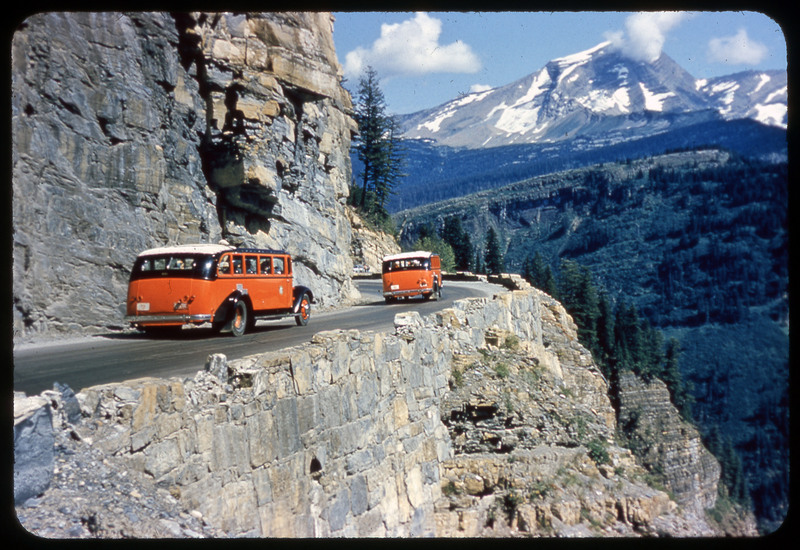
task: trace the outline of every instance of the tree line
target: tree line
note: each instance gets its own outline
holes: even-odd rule
[[[614,307],[607,293],[595,284],[590,269],[568,259],[561,259],[558,277],[555,276],[538,251],[534,256],[526,258],[523,268],[523,277],[536,287],[546,292],[561,302],[573,318],[578,328],[578,340],[589,350],[609,383],[612,400],[616,403],[618,395],[618,382],[620,373],[630,371],[647,381],[658,378],[668,386],[673,403],[685,420],[690,421],[692,397],[688,385],[683,381],[678,364],[681,343],[672,337],[666,343],[660,330],[653,328],[647,319],[640,317],[636,306],[624,300],[619,300]]]
[[[499,274],[505,270],[505,263],[499,236],[493,226],[488,229],[483,243],[479,242],[474,244],[469,232],[464,229],[460,216],[448,216],[437,230],[431,223],[424,224],[417,229],[410,248],[431,251],[439,254],[442,260],[442,267],[447,271],[466,271],[482,274]]]

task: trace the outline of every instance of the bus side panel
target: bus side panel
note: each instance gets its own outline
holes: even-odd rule
[[[247,290],[254,308],[257,311],[266,313],[273,310],[277,311],[292,308],[292,278],[284,275],[258,275],[242,278],[241,283]]]

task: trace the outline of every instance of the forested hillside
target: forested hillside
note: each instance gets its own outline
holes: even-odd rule
[[[412,241],[416,232],[427,224],[440,229],[448,218],[456,216],[474,243],[484,244],[489,228],[498,234],[507,271],[522,273],[536,255],[558,276],[564,258],[587,268],[614,306],[622,301],[634,305],[638,313],[667,337],[676,336],[681,343],[680,368],[694,398],[693,415],[708,438],[716,433],[737,451],[757,515],[764,527],[783,520],[788,496],[788,165],[755,160],[719,150],[677,152],[647,159],[604,164],[534,178],[489,191],[401,212],[396,216],[404,241]]]
[[[406,162],[404,169],[406,176],[394,191],[386,206],[391,213],[502,186],[528,178],[564,170],[661,154],[669,150],[694,149],[714,146],[752,157],[771,157],[786,158],[786,131],[780,128],[768,127],[751,120],[711,121],[663,133],[652,137],[614,143],[614,135],[603,139],[578,138],[560,143],[514,145],[481,149],[463,149],[441,146],[430,140],[405,140]],[[362,165],[355,154],[350,155],[356,175],[362,170]]]

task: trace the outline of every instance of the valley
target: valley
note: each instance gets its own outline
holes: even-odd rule
[[[523,273],[526,263],[538,253],[557,275],[560,260],[569,259],[589,268],[597,286],[607,293],[612,303],[631,302],[643,317],[669,337],[676,336],[681,341],[680,370],[692,386],[694,418],[705,435],[718,428],[733,443],[742,459],[756,509],[764,522],[780,520],[780,510],[788,501],[788,377],[788,164],[759,161],[716,148],[672,153],[557,172],[396,213],[395,217],[403,242],[413,242],[418,231],[427,225],[440,230],[448,218],[456,217],[477,248],[482,247],[490,227],[497,233],[507,272]]]

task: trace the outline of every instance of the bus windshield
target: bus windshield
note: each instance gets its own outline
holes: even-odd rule
[[[385,261],[383,264],[382,269],[383,273],[412,270],[430,270],[430,258],[406,258],[404,259],[400,259]]]

